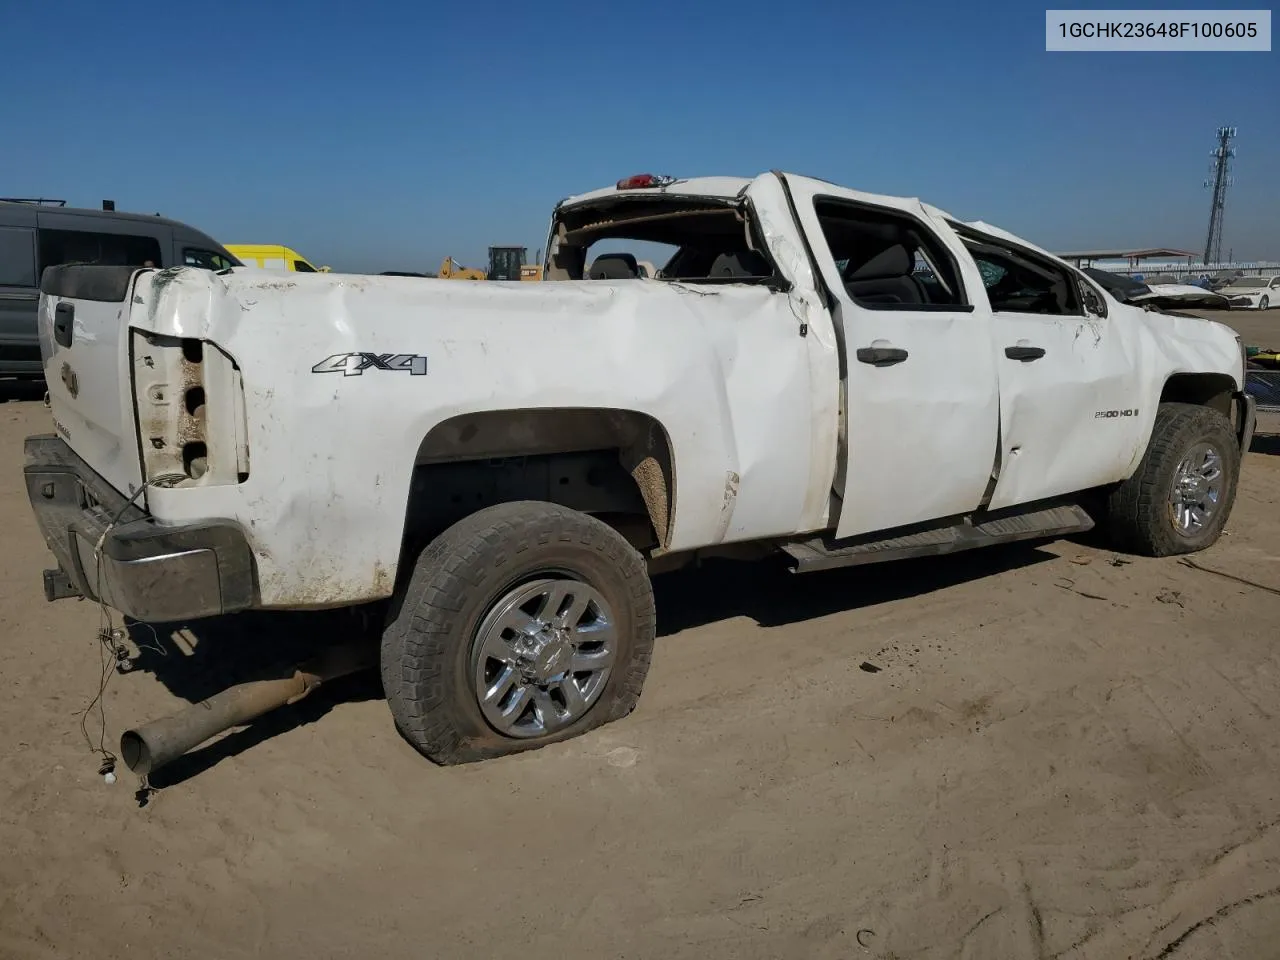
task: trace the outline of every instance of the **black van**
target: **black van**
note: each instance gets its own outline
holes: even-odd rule
[[[40,276],[45,268],[68,262],[165,267],[183,265],[219,270],[242,264],[212,238],[184,224],[159,217],[104,210],[67,208],[42,202],[0,201],[0,377],[44,378],[36,323]]]

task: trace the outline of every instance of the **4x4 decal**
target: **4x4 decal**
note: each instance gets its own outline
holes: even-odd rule
[[[346,376],[358,376],[368,369],[395,371],[406,371],[413,375],[427,375],[427,357],[420,355],[397,354],[348,353],[331,356],[312,367],[312,373],[342,373]]]

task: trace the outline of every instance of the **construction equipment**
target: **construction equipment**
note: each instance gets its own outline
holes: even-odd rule
[[[540,263],[526,263],[527,248],[514,246],[491,246],[489,250],[488,280],[526,281],[540,281],[542,277],[542,267]],[[541,250],[537,258],[541,258]]]
[[[437,276],[443,279],[472,280],[486,280],[486,273],[477,269],[465,267],[457,262],[451,256],[445,258],[441,263]]]
[[[489,264],[487,272],[463,266],[451,257],[447,257],[442,261],[437,277],[445,279],[479,280],[536,281],[542,280],[542,268],[540,264],[525,264],[527,248],[510,246],[489,247]]]

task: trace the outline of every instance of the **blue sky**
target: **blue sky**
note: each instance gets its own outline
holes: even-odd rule
[[[1,0],[7,43],[2,75],[0,189],[7,195],[47,195],[90,207],[112,197],[120,209],[164,213],[205,230],[224,242],[281,242],[336,270],[434,269],[445,254],[482,266],[490,243],[541,247],[555,201],[636,172],[752,175],[777,166],[877,192],[919,196],[965,218],[984,218],[1052,249],[1164,244],[1202,249],[1207,222],[1209,153],[1219,124],[1239,126],[1238,151],[1223,243],[1239,257],[1280,257],[1280,54],[1045,53],[1044,7],[1009,1],[863,5],[805,0],[692,5],[659,0],[623,3],[306,3],[148,4]]]

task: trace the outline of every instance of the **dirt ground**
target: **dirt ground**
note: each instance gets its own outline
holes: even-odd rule
[[[396,735],[374,678],[350,678],[176,763],[140,802],[132,774],[106,785],[80,723],[99,686],[98,610],[83,601],[44,602],[39,579],[46,556],[20,484],[21,438],[50,428],[47,413],[32,392],[0,404],[0,637],[0,958],[183,958],[672,957],[709,958],[1280,958],[1280,603],[1280,437],[1261,434],[1246,459],[1236,509],[1224,540],[1193,562],[1122,557],[1086,539],[794,578],[773,565],[709,566],[658,581],[660,640],[645,695],[633,716],[584,738],[512,759],[442,770],[421,759]],[[130,675],[112,675],[103,702],[110,750],[123,728],[219,690],[239,666],[286,656],[299,638],[346,627],[340,617],[248,616],[157,637]],[[87,726],[96,746],[99,714]]]

